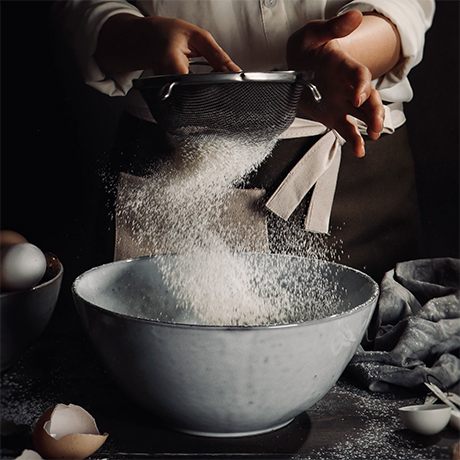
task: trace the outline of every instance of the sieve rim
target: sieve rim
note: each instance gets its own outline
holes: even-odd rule
[[[140,89],[162,87],[166,85],[174,83],[186,86],[191,85],[234,83],[247,83],[251,82],[260,83],[297,83],[299,79],[304,78],[305,72],[291,71],[246,72],[242,71],[238,72],[216,72],[200,74],[188,74],[166,75],[146,77],[133,80],[133,88]]]

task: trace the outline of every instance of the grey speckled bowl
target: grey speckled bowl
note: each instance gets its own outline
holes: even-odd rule
[[[301,295],[297,285],[310,282],[301,274],[314,273],[327,283],[319,283],[318,289],[328,289],[328,283],[339,286],[336,313],[326,318],[288,324],[249,326],[220,326],[193,324],[197,318],[187,318],[187,310],[177,307],[170,291],[163,286],[159,268],[165,257],[173,261],[175,256],[155,256],[115,262],[92,269],[76,278],[72,290],[78,312],[94,346],[122,389],[135,401],[162,419],[169,428],[192,434],[208,436],[244,436],[268,432],[284,426],[323,397],[337,381],[361,342],[375,307],[379,292],[378,285],[365,274],[341,265],[288,256],[254,254],[241,256],[250,264],[261,265],[269,278],[271,270],[291,281]]]
[[[28,290],[7,292],[0,294],[1,334],[1,372],[15,363],[40,336],[49,322],[55,308],[60,290],[63,274],[63,266],[59,261],[59,270],[53,278]]]

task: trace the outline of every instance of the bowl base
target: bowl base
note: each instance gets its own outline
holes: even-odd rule
[[[264,434],[280,429],[286,426],[292,422],[295,419],[294,418],[275,426],[260,430],[249,431],[245,432],[222,432],[209,432],[190,430],[178,428],[172,428],[175,430],[187,434],[197,436],[206,437],[225,438],[242,437],[246,437]]]

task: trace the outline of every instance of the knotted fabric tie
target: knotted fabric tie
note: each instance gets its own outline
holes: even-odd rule
[[[321,233],[328,233],[331,213],[341,159],[342,145],[346,142],[335,130],[331,130],[320,123],[309,120],[303,120],[302,131],[306,137],[323,135],[305,154],[288,174],[266,203],[266,207],[284,220],[288,220],[291,215],[312,187],[315,185],[305,221],[305,229],[310,232]],[[385,111],[384,128],[382,133],[391,134],[406,121],[400,102],[384,106]],[[360,133],[365,135],[368,127],[360,120],[352,118]]]

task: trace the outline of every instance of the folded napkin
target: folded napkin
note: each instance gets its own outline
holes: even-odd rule
[[[460,361],[459,357],[460,341],[460,260],[448,258],[409,261],[397,264],[394,269],[386,273],[381,283],[381,293],[375,314],[368,331],[368,343],[361,346],[348,367],[348,371],[354,375],[372,391],[381,392],[391,391],[392,385],[415,388],[432,376],[434,383],[447,388],[460,380]]]

